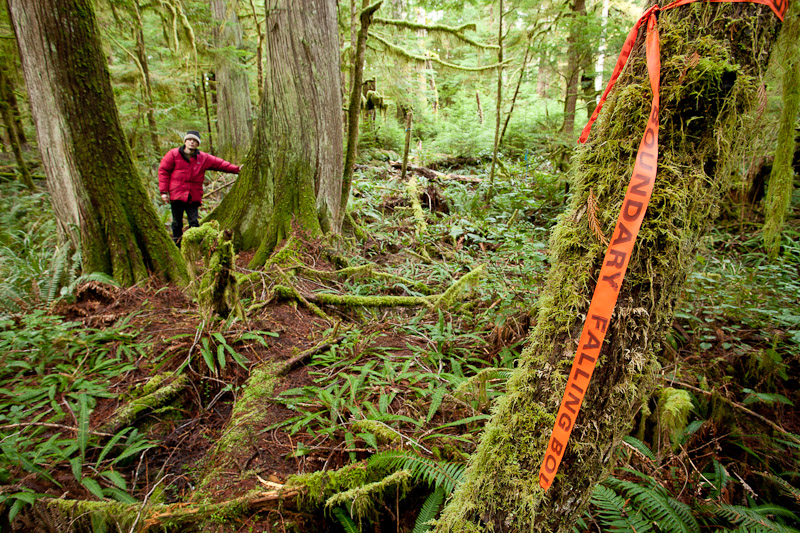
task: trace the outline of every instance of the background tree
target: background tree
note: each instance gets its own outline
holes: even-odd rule
[[[186,270],[179,253],[159,221],[134,165],[120,123],[100,42],[92,4],[87,0],[28,1],[10,0],[7,4],[18,41],[41,153],[54,210],[61,229],[81,252],[84,271],[105,271],[123,284],[131,284],[146,278],[151,271],[171,280],[186,280]]]
[[[445,510],[436,531],[569,531],[588,503],[590,491],[613,465],[613,450],[630,429],[632,419],[653,386],[657,350],[672,319],[675,304],[694,261],[697,246],[730,183],[731,153],[740,142],[742,116],[756,101],[757,81],[763,74],[780,22],[767,7],[750,4],[696,4],[660,13],[662,72],[659,176],[656,185],[603,348],[602,354],[556,481],[545,495],[539,487],[538,475],[561,398],[605,247],[593,234],[593,219],[605,234],[617,218],[627,183],[619,177],[630,174],[633,159],[649,114],[651,94],[641,46],[596,125],[590,142],[580,153],[571,206],[554,231],[551,241],[553,267],[540,302],[536,323],[505,396],[500,401],[467,470],[466,479]],[[703,50],[702,68],[685,70],[689,59],[699,49]],[[729,31],[731,27],[758,28],[747,34]]]
[[[311,235],[319,235],[324,230],[338,231],[341,196],[342,151],[341,100],[335,3],[327,0],[309,0],[290,2],[282,0],[268,9],[267,18],[265,85],[252,146],[246,158],[239,178],[226,197],[208,218],[219,220],[223,229],[233,229],[243,249],[259,248],[254,263],[262,262],[275,245],[291,233],[293,222]]]
[[[247,153],[252,135],[252,109],[247,72],[239,57],[239,52],[243,45],[241,24],[237,15],[238,0],[212,0],[211,7],[214,25],[214,40],[215,44],[214,57],[216,80],[217,112],[217,155],[229,161],[240,161]]]

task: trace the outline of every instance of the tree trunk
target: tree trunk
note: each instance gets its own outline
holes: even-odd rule
[[[566,86],[564,110],[564,122],[561,130],[567,135],[571,135],[574,130],[575,113],[579,89],[579,76],[582,62],[579,41],[584,29],[586,10],[586,0],[574,0],[568,40],[568,52],[566,72]]]
[[[505,394],[499,402],[465,473],[465,479],[445,510],[436,531],[569,531],[588,503],[592,488],[613,468],[615,447],[631,428],[634,415],[651,392],[661,342],[672,321],[674,307],[694,260],[698,242],[707,230],[727,188],[735,158],[730,154],[744,143],[741,120],[756,101],[757,80],[763,74],[780,22],[768,7],[747,3],[697,4],[660,12],[662,78],[659,143],[661,150],[655,187],[628,269],[594,375],[555,481],[546,495],[539,486],[539,475],[586,312],[606,249],[593,234],[585,210],[591,189],[598,195],[596,217],[608,235],[619,213],[631,168],[650,112],[651,93],[647,79],[643,47],[635,47],[629,64],[602,112],[587,146],[580,150],[573,181],[573,195],[569,211],[555,229],[551,241],[553,267],[538,307],[536,324]],[[702,46],[705,67],[690,70],[681,84],[677,82],[691,55]]]
[[[601,15],[601,28],[602,26],[601,38],[595,65],[595,75],[594,86],[595,94],[601,94],[604,88],[603,83],[604,72],[608,38],[607,31],[610,4],[610,0],[603,0]]]
[[[487,201],[491,201],[493,194],[495,170],[497,163],[497,156],[499,147],[501,118],[502,112],[503,67],[503,0],[499,0],[498,40],[498,54],[496,108],[496,120],[493,149],[492,158],[492,163],[490,168],[489,183],[489,187],[486,194]]]
[[[519,94],[520,88],[526,72],[530,49],[530,43],[526,43],[526,49],[519,75],[508,113],[502,127],[499,138],[498,144],[502,144],[503,139],[509,123]]]
[[[238,180],[218,207],[206,218],[219,220],[222,229],[233,229],[240,248],[247,249],[259,248],[253,264],[262,262],[278,242],[290,234],[293,221],[310,235],[319,235],[325,229],[338,232],[341,199],[342,143],[340,116],[341,102],[335,2],[331,0],[312,0],[294,1],[282,0],[267,13],[266,63],[264,91],[253,141]]]
[[[82,265],[85,272],[102,271],[111,275],[122,284],[129,285],[147,278],[150,270],[170,280],[186,280],[187,274],[183,260],[157,216],[134,165],[121,126],[90,0],[8,0],[9,12],[17,37],[43,164],[54,210],[60,228],[82,252]]]
[[[14,118],[13,106],[16,102],[13,98],[13,89],[7,71],[6,58],[0,58],[0,114],[5,125],[8,138],[13,153],[20,173],[20,180],[29,190],[33,190],[34,186],[31,174],[23,157],[22,152],[22,145],[17,124]]]
[[[149,72],[148,57],[145,44],[143,24],[141,16],[141,12],[138,0],[134,0],[131,4],[135,23],[134,28],[136,43],[136,54],[140,65],[143,81],[144,95],[147,107],[146,111],[153,155],[159,154],[160,150],[157,131],[157,125],[155,119],[155,106],[152,93],[152,87]]]
[[[369,27],[375,12],[381,6],[381,0],[372,5],[364,8],[360,14],[360,27],[357,38],[356,50],[353,65],[353,74],[351,78],[351,92],[348,106],[347,139],[341,195],[341,209],[340,216],[342,220],[336,221],[339,226],[346,213],[346,209],[349,198],[357,148],[359,128],[359,121],[362,93],[361,89],[363,76],[363,66]],[[363,0],[365,5],[368,0]]]
[[[238,0],[212,0],[211,9],[214,22],[215,62],[217,97],[217,155],[227,160],[239,162],[247,154],[252,136],[252,108],[247,73],[243,65],[229,50],[242,48],[242,30],[237,14]]]

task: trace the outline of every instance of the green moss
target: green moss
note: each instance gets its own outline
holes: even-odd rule
[[[354,432],[361,432],[370,433],[374,435],[379,444],[394,443],[398,443],[402,442],[402,436],[389,428],[383,423],[373,420],[364,419],[354,421],[351,427]]]
[[[462,277],[454,283],[436,300],[436,309],[449,309],[462,294],[467,290],[476,286],[484,271],[486,265],[480,265]]]
[[[394,494],[404,495],[410,487],[411,473],[405,470],[399,470],[378,481],[361,485],[345,491],[335,494],[326,500],[325,509],[341,506],[346,507],[351,516],[357,520],[359,524],[366,518],[373,518],[377,517],[376,507],[386,498],[386,493],[390,491]]]
[[[188,379],[186,375],[175,377],[173,373],[165,373],[154,376],[140,391],[141,396],[133,399],[119,408],[103,427],[105,431],[116,431],[133,423],[139,415],[145,411],[154,409],[162,406],[186,388],[188,384]],[[169,380],[173,380],[165,384]]]

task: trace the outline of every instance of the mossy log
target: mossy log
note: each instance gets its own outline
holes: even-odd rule
[[[196,530],[200,527],[188,527],[192,524],[199,524],[212,517],[217,521],[236,518],[272,506],[278,506],[297,497],[300,491],[296,489],[281,489],[270,491],[254,491],[247,494],[227,501],[217,502],[164,504],[127,504],[109,501],[91,501],[48,498],[40,498],[34,505],[34,510],[41,524],[53,531],[87,532],[110,531],[138,531],[142,532],[154,530],[181,531]]]
[[[175,377],[172,372],[158,374],[152,377],[142,388],[137,396],[118,408],[109,420],[102,426],[102,430],[114,433],[125,427],[132,425],[143,412],[161,407],[170,401],[190,384],[186,374]]]
[[[746,135],[745,118],[757,99],[757,90],[781,23],[768,7],[749,3],[696,3],[660,13],[661,59],[660,153],[655,189],[640,232],[594,374],[557,477],[546,494],[539,486],[538,477],[606,247],[594,237],[588,218],[576,216],[593,190],[597,197],[597,219],[608,235],[618,217],[636,154],[649,115],[652,96],[648,82],[643,46],[638,43],[588,142],[580,151],[572,175],[572,201],[551,236],[552,268],[539,303],[536,322],[504,397],[500,399],[466,471],[465,479],[447,505],[434,531],[569,532],[588,504],[592,488],[614,467],[614,450],[631,428],[633,417],[654,387],[657,357],[664,334],[671,325],[676,302],[694,262],[698,244],[713,220],[723,194],[728,190],[734,149],[745,144],[737,135]],[[690,66],[693,54],[701,58],[696,66]]]

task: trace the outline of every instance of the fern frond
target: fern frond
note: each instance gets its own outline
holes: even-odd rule
[[[589,224],[596,238],[605,246],[609,246],[609,241],[605,236],[597,217],[597,200],[594,195],[593,189],[590,187],[589,196],[587,202],[587,208]]]
[[[648,487],[632,482],[611,477],[604,481],[604,484],[626,495],[632,499],[636,507],[652,520],[656,522],[661,530],[667,532],[692,533],[699,532],[699,525],[691,513],[677,512],[674,505],[679,503],[671,498],[663,487],[653,482]]]
[[[360,531],[356,524],[345,510],[340,507],[335,507],[332,512],[333,516],[337,519],[342,526],[346,533],[360,533]]]
[[[750,508],[738,505],[722,504],[714,504],[704,508],[710,511],[717,516],[737,526],[736,531],[750,531],[786,533],[797,533],[796,529],[781,524],[774,521],[766,516],[770,514],[775,515],[779,515],[776,511],[777,508],[782,516],[787,514],[796,517],[793,513],[781,507],[772,504],[763,506]]]
[[[611,489],[602,485],[596,485],[592,492],[591,503],[596,509],[599,520],[606,529],[622,533],[648,533],[653,530],[646,519],[638,510],[631,508],[626,509],[627,504],[626,499],[618,495]]]
[[[655,456],[648,446],[638,439],[634,437],[630,436],[625,436],[623,439],[624,442],[630,446],[636,451],[646,458],[652,461],[655,461]]]
[[[57,296],[63,280],[65,276],[67,267],[67,259],[68,245],[56,249],[53,258],[50,270],[52,274],[49,278],[46,293],[46,303],[49,305],[53,303]]]
[[[800,505],[800,489],[792,485],[783,478],[768,472],[760,472],[759,474],[763,477],[771,481],[777,485],[782,493],[787,496],[794,499]]]
[[[445,491],[441,488],[437,488],[426,499],[417,517],[413,531],[413,533],[427,533],[432,528],[427,523],[435,519],[444,500],[445,496]]]
[[[453,491],[461,481],[465,467],[463,464],[443,462],[438,462],[429,458],[421,457],[411,452],[396,450],[388,450],[373,455],[369,460],[369,467],[381,467],[396,470],[408,470],[415,480],[422,480],[437,488],[443,488],[447,494]]]

